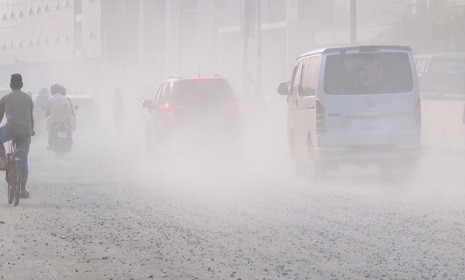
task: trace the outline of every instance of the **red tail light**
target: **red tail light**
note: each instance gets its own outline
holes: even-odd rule
[[[231,108],[232,108],[233,111],[239,111],[239,107],[240,108],[238,103],[233,103]]]
[[[199,83],[203,83],[208,82],[208,79],[206,78],[199,78],[195,79],[195,82]]]
[[[325,122],[325,111],[323,103],[319,100],[317,100],[316,103],[316,130],[319,131],[323,131],[326,129]]]
[[[169,117],[170,115],[170,117],[174,115],[174,109],[170,104],[166,104],[164,108],[164,110]]]
[[[421,127],[421,99],[419,98],[416,99],[414,106],[414,120],[416,126]]]

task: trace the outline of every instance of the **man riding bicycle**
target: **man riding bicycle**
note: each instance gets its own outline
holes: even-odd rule
[[[29,198],[29,194],[25,189],[28,177],[28,156],[31,140],[31,135],[34,135],[33,103],[32,98],[21,90],[23,86],[22,77],[20,74],[13,74],[11,77],[10,85],[12,92],[6,95],[0,99],[0,123],[3,119],[4,115],[6,115],[7,121],[6,125],[0,127],[0,170],[6,170],[8,165],[3,143],[12,140],[16,141],[16,146],[20,160],[20,164],[21,176],[20,180],[21,186],[20,198]]]

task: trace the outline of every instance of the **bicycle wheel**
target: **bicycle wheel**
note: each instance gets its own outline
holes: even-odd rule
[[[12,172],[11,182],[13,195],[14,199],[14,206],[18,206],[20,198],[20,191],[21,187],[20,182],[20,177],[19,162],[16,161],[11,164]]]
[[[15,171],[12,164],[11,163],[11,159],[9,154],[8,157],[8,166],[6,171],[7,191],[8,204],[12,204],[13,203],[14,195],[14,188],[13,179],[12,179],[15,172]]]
[[[8,195],[7,198],[8,196],[8,204],[12,204],[14,196],[14,187],[12,183],[9,182],[11,182],[10,177],[9,179],[10,175],[8,171],[7,172],[7,179],[8,177],[7,191]]]

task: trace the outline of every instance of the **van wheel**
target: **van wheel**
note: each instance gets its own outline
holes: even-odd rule
[[[381,178],[384,181],[392,181],[394,177],[394,170],[393,166],[389,164],[379,164],[378,167]]]
[[[417,162],[414,160],[404,162],[401,166],[400,164],[399,168],[396,173],[399,173],[395,176],[400,180],[406,182],[412,181],[414,177],[416,172],[416,168]]]
[[[313,147],[311,135],[310,132],[307,137],[307,155],[310,167],[310,173],[313,179],[317,180],[321,179],[324,175],[324,168],[322,168],[322,164],[320,162],[316,161],[312,154],[313,148]]]
[[[380,164],[379,167],[380,174],[382,179],[388,181],[407,182],[413,179],[415,173],[416,161],[406,161],[402,165],[386,164]]]
[[[307,177],[309,174],[309,166],[300,162],[296,159],[295,160],[295,172],[298,177]]]
[[[291,132],[290,136],[288,138],[288,145],[289,151],[294,161],[296,158],[295,138],[294,133]]]
[[[295,174],[299,177],[307,177],[309,174],[309,168],[308,164],[304,163],[300,161],[297,155],[295,140],[294,134],[292,132],[289,138],[289,148],[294,166]]]

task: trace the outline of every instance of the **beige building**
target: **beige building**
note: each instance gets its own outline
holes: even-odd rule
[[[59,61],[66,61],[74,58],[91,57],[99,57],[101,53],[101,28],[100,19],[101,1],[49,0],[0,0],[1,11],[0,16],[0,45],[1,49],[0,64],[7,65],[18,63],[29,63]]]
[[[250,84],[257,83],[258,57],[262,55],[261,76],[266,92],[271,92],[276,82],[287,79],[296,56],[308,50],[325,46],[346,45],[350,43],[350,0],[255,0],[0,0],[0,82],[0,86],[5,83],[1,78],[13,71],[29,72],[38,85],[60,80],[72,80],[79,76],[79,81],[114,80],[125,83],[138,80],[155,85],[166,76],[177,74],[187,76],[221,74],[240,84],[246,71]],[[428,0],[357,0],[357,41],[361,44],[378,43],[377,34],[391,23],[393,14],[408,13],[413,14],[422,9],[428,9],[432,2]],[[258,52],[256,19],[258,14],[254,6],[261,2],[261,31],[262,49]],[[244,49],[242,26],[248,26],[247,45]],[[246,13],[246,21],[243,16],[243,6],[247,1],[251,7]],[[465,5],[463,0],[450,0],[457,5]]]
[[[91,85],[104,81],[120,81],[125,77],[131,78],[140,77],[139,73],[144,71],[161,72],[164,66],[164,59],[161,53],[164,49],[164,28],[165,0],[0,0],[0,72],[0,86],[6,84],[10,73],[19,72],[25,75],[29,88],[37,90],[42,87],[58,81],[77,89],[77,91],[89,93]]]

